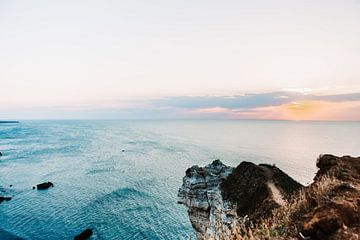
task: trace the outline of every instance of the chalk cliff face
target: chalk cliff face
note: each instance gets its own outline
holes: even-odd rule
[[[226,234],[227,226],[230,226],[236,215],[236,210],[230,206],[228,202],[224,201],[221,194],[219,186],[222,181],[228,177],[234,168],[224,165],[220,160],[216,160],[204,167],[200,167],[196,165],[186,170],[186,175],[183,179],[183,184],[178,193],[180,204],[184,204],[188,209],[189,217],[198,239],[207,238],[219,234]]]
[[[232,235],[231,230],[238,222],[242,217],[248,216],[253,220],[270,215],[272,210],[285,204],[287,199],[286,194],[299,189],[302,186],[289,177],[279,169],[274,166],[266,165],[258,165],[248,162],[243,162],[235,169],[231,167],[224,165],[219,159],[204,167],[193,166],[186,171],[186,175],[183,179],[183,184],[179,191],[179,203],[183,204],[188,207],[189,217],[198,239],[228,239]]]

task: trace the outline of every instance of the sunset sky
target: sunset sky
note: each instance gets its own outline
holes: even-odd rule
[[[322,0],[308,1],[290,0],[214,1],[210,0],[188,1],[173,0],[155,1],[44,1],[34,1],[2,0],[0,6],[0,119],[78,119],[86,118],[103,119],[194,118],[249,119],[310,120],[360,120],[360,0]]]

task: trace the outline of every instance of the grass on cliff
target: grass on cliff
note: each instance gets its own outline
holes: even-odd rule
[[[260,220],[258,224],[254,225],[251,222],[247,217],[239,219],[237,223],[234,223],[232,228],[228,230],[226,236],[229,236],[222,240],[247,240],[280,239],[296,239],[300,238],[307,239],[299,230],[299,225],[302,221],[303,216],[317,205],[324,204],[329,201],[329,193],[342,182],[338,179],[327,176],[323,176],[321,180],[311,185],[311,187],[302,189],[291,198],[286,205],[274,210],[272,216],[266,219]],[[217,230],[224,232],[224,228],[220,228]]]

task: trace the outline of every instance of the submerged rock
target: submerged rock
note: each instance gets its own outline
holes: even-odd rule
[[[52,182],[43,182],[45,183],[37,184],[37,190],[44,190],[54,186]]]
[[[91,229],[87,229],[85,230],[81,233],[73,238],[75,239],[73,240],[84,240],[90,238],[92,236],[93,232]]]
[[[0,234],[1,240],[24,240],[24,239],[18,236],[14,235],[14,234],[9,232],[5,230],[0,228]]]
[[[4,201],[9,201],[13,198],[9,197],[0,196],[0,203]]]

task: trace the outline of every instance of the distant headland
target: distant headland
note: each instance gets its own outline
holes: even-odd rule
[[[5,123],[19,123],[19,121],[0,121],[0,124]]]

